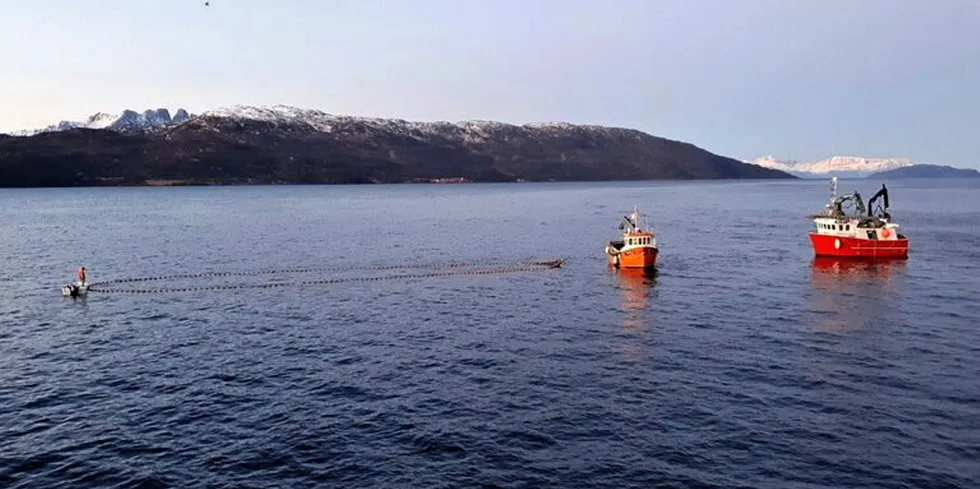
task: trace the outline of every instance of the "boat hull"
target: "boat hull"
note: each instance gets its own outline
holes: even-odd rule
[[[907,258],[908,252],[908,239],[902,236],[897,239],[884,240],[864,239],[860,238],[813,233],[809,233],[810,239],[816,256],[831,257],[866,258]]]
[[[68,284],[62,287],[61,290],[63,297],[79,297],[87,295],[87,285]]]
[[[609,265],[616,268],[629,269],[640,269],[651,268],[655,266],[658,253],[658,248],[635,248],[613,253],[607,253],[608,261]]]

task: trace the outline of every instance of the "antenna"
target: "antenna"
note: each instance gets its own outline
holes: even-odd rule
[[[832,200],[837,197],[838,189],[838,179],[835,175],[831,180],[831,198]]]

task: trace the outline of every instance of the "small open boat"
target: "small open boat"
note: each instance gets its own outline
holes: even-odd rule
[[[85,296],[87,293],[88,285],[76,282],[62,286],[61,290],[63,297],[78,297]]]

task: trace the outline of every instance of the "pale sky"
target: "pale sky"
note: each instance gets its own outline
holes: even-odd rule
[[[912,158],[915,162],[977,167],[980,156],[980,0],[212,0],[209,8],[200,0],[0,0],[0,131],[39,127],[63,120],[80,120],[95,112],[183,107],[193,113],[229,105],[287,104],[335,113],[426,120],[561,121],[631,127],[740,159],[770,154],[783,159],[813,160],[836,155]]]

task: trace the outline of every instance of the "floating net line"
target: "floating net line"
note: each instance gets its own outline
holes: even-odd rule
[[[508,274],[549,270],[559,268],[565,263],[563,258],[553,260],[516,262],[508,265],[498,262],[381,266],[373,267],[328,267],[294,268],[252,271],[224,272],[213,272],[128,278],[91,283],[86,290],[91,293],[122,294],[154,294],[251,289],[264,289],[303,286],[319,286],[345,283],[419,279],[454,276]],[[246,277],[354,271],[390,271],[407,269],[436,271],[370,276],[344,277],[323,279],[257,283],[246,283],[195,285],[176,287],[135,288],[126,287],[125,284],[232,277]]]

